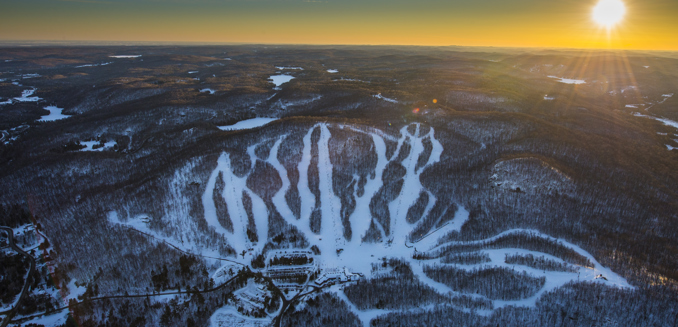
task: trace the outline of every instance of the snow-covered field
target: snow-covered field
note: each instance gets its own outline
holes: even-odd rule
[[[327,72],[330,73],[338,73],[338,70],[334,69],[328,69]]]
[[[278,118],[265,118],[261,117],[259,118],[255,118],[244,120],[232,125],[220,126],[218,128],[224,131],[230,131],[250,129],[260,127],[268,124],[274,121],[278,120]]]

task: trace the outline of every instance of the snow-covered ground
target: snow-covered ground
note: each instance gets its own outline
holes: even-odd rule
[[[338,70],[334,69],[328,69],[327,72],[330,73],[338,73]]]
[[[278,120],[278,118],[267,118],[261,117],[259,118],[254,118],[237,122],[236,124],[223,126],[218,126],[218,128],[224,131],[228,131],[241,130],[250,129],[260,127],[268,124],[274,121]]]
[[[277,69],[282,70],[305,70],[301,67],[284,66],[276,66]]]
[[[36,96],[31,96],[35,93],[36,89],[34,88],[32,89],[22,91],[22,95],[20,97],[16,97],[15,96],[14,101],[23,102],[36,102],[42,99]]]
[[[42,325],[46,327],[56,327],[64,325],[66,321],[69,311],[67,310],[63,310],[59,312],[51,315],[48,315],[35,318],[21,323],[20,326],[25,326],[30,324],[34,324],[38,326]]]
[[[143,56],[141,55],[114,55],[112,56],[108,56],[112,58],[123,59],[137,58]]]
[[[269,78],[274,85],[275,83],[275,87],[278,88],[283,84],[288,82],[295,78],[293,76],[285,74],[282,74],[278,75],[271,75]]]
[[[38,120],[41,121],[54,121],[64,119],[70,117],[70,116],[62,114],[63,108],[59,108],[55,106],[48,106],[44,108],[50,112],[48,115],[43,116]]]
[[[94,149],[93,147],[101,142],[97,141],[85,141],[81,142],[81,145],[87,146],[79,151],[102,151],[112,149],[117,143],[115,140],[111,141],[105,142],[103,147],[101,147]]]
[[[376,95],[373,95],[373,97],[384,100],[385,101],[393,103],[400,103],[397,100],[385,97],[380,94],[382,93],[380,93]]]
[[[241,314],[233,307],[229,306],[218,309],[210,318],[210,327],[263,327],[268,326],[272,323],[270,318],[263,318],[259,319],[245,316]]]
[[[550,78],[556,79],[559,81],[557,82],[568,84],[585,84],[586,82],[585,80],[571,79],[554,76],[547,76]]]
[[[548,101],[552,100],[556,99],[555,98],[551,96],[545,95],[544,98],[544,100],[548,100]]]
[[[112,62],[102,62],[104,63],[92,64],[88,64],[76,66],[73,68],[82,68],[89,67],[104,66],[114,63]]]
[[[665,118],[656,117],[654,116],[644,115],[636,112],[635,114],[634,112],[634,116],[638,117],[642,117],[652,119],[659,121],[668,126],[670,126],[678,129],[678,122]]]
[[[206,89],[201,89],[200,92],[203,93],[208,93],[212,95],[215,94],[216,91],[212,89],[208,88],[204,88]]]

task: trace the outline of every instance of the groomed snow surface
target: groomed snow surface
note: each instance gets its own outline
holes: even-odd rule
[[[571,266],[577,273],[546,271],[521,265],[506,264],[505,254],[530,254],[547,258],[566,265],[563,260],[540,252],[514,248],[496,249],[485,249],[477,251],[489,255],[491,262],[478,265],[454,265],[459,269],[506,267],[518,272],[523,271],[537,277],[545,277],[546,283],[536,294],[528,298],[514,301],[493,301],[495,308],[509,305],[533,306],[542,294],[572,281],[595,281],[619,287],[631,287],[625,280],[600,264],[586,251],[562,239],[555,239],[538,231],[517,229],[504,232],[488,239],[468,242],[450,242],[439,244],[440,238],[454,231],[459,232],[469,217],[469,212],[463,207],[449,206],[456,209],[451,221],[411,242],[410,235],[426,218],[412,224],[407,221],[407,213],[422,192],[428,194],[429,202],[424,211],[425,218],[439,199],[421,184],[419,177],[425,169],[439,161],[444,148],[436,138],[434,128],[424,128],[418,124],[402,127],[399,138],[387,137],[398,141],[395,153],[388,159],[386,155],[385,134],[366,127],[320,123],[310,128],[303,138],[302,158],[298,165],[299,176],[297,187],[301,200],[300,217],[296,218],[284,197],[291,186],[287,171],[278,158],[278,152],[285,136],[280,136],[271,149],[268,158],[257,158],[254,152],[256,144],[249,147],[247,151],[253,166],[258,159],[267,162],[277,171],[283,185],[272,198],[272,203],[282,218],[306,237],[311,245],[317,246],[321,253],[315,262],[322,271],[347,271],[351,273],[361,273],[368,278],[373,277],[372,265],[384,258],[400,258],[408,263],[419,280],[444,296],[465,295],[482,298],[479,294],[460,293],[428,277],[424,272],[425,265],[447,265],[439,259],[419,260],[412,258],[415,252],[435,252],[446,246],[478,244],[516,233],[529,233],[534,236],[557,242],[590,260],[594,268]],[[262,250],[264,241],[252,244],[246,235],[247,217],[242,201],[242,194],[246,192],[251,199],[256,232],[260,241],[268,236],[268,217],[263,200],[246,186],[247,176],[236,176],[233,171],[230,154],[225,152],[218,160],[216,169],[212,172],[202,198],[206,223],[225,237],[237,253],[250,251],[246,256],[232,259],[247,265],[253,256]],[[341,215],[341,201],[333,190],[333,166],[329,158],[330,126],[371,135],[377,160],[373,176],[366,181],[362,195],[358,196],[358,189],[354,188],[355,210],[347,219],[354,236],[350,240],[344,239]],[[388,204],[390,223],[387,228],[368,215],[372,199],[383,185],[382,174],[389,163],[399,157],[404,157],[401,163],[405,170],[404,184],[396,198]],[[231,307],[224,307],[212,316],[212,326],[249,325],[266,321],[253,319],[240,315]],[[233,225],[233,232],[223,229],[217,218],[213,190],[220,175],[226,186],[222,194]],[[388,313],[388,310],[359,310],[346,298],[338,287],[331,287],[328,291],[335,292],[366,325],[376,316]],[[310,187],[309,171],[313,162],[312,147],[317,147],[318,159],[314,168],[318,173],[317,185],[320,192],[320,207],[316,209],[316,198]],[[383,241],[376,243],[361,242],[372,224],[376,227]],[[316,233],[310,229],[310,218],[315,210],[320,210],[320,231]],[[417,167],[418,159],[426,152],[424,142],[430,142],[432,149],[423,167]],[[268,122],[264,117],[231,125],[260,126]],[[311,136],[314,131],[319,131],[319,137],[314,145]],[[595,279],[601,273],[607,280]]]
[[[218,126],[218,128],[224,131],[242,130],[255,128],[263,126],[272,122],[278,120],[278,118],[266,118],[260,117],[262,118],[254,118],[237,122],[236,124],[223,126]]]

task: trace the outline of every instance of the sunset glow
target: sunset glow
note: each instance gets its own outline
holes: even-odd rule
[[[0,41],[25,40],[124,42],[166,42],[293,44],[335,44],[461,46],[643,49],[654,50],[678,50],[678,40],[674,37],[678,27],[678,1],[660,0],[628,0],[623,3],[618,0],[551,1],[531,0],[500,1],[434,0],[386,2],[374,0],[316,1],[290,0],[223,1],[209,0],[151,0],[89,1],[6,0],[0,6]],[[602,28],[616,31],[608,36],[597,32]]]

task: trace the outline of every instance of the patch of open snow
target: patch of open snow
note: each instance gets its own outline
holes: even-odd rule
[[[627,108],[632,108],[636,109],[641,105],[635,104],[628,104],[624,106]]]
[[[568,84],[585,84],[586,82],[585,80],[571,79],[563,78],[555,76],[547,76],[550,78],[556,79],[559,81],[557,82]]]
[[[664,94],[661,96],[669,98],[673,96],[675,94],[672,93],[670,94]]]
[[[195,74],[199,72],[200,71],[189,71],[188,74]]]
[[[553,100],[555,99],[554,97],[550,97],[547,95],[545,95],[544,98],[544,100],[550,100],[548,101]]]
[[[328,69],[327,72],[330,73],[338,73],[338,70],[334,69]]]
[[[286,70],[284,69],[291,70],[305,70],[301,67],[297,67],[285,66],[276,66],[277,69],[282,70]]]
[[[83,295],[86,291],[86,287],[82,285],[81,286],[77,286],[75,285],[76,281],[76,279],[72,279],[68,285],[67,286],[69,293],[64,299],[65,304],[67,304],[70,299],[75,299],[77,300],[79,296]]]
[[[281,85],[290,81],[296,77],[290,75],[284,74],[280,74],[282,75],[273,75],[269,77],[269,81],[270,79],[274,85],[275,83],[276,88],[281,86]]]
[[[254,118],[237,122],[236,124],[224,126],[218,126],[218,128],[224,131],[229,131],[249,129],[260,127],[270,123],[279,119],[280,118],[265,118],[261,117],[259,118]]]
[[[113,140],[113,141],[106,142],[103,147],[98,147],[100,148],[93,149],[93,146],[98,144],[101,142],[97,141],[87,141],[81,142],[81,144],[87,146],[79,151],[102,151],[110,149],[114,147],[117,143]]]
[[[110,64],[114,62],[103,62],[105,63],[93,64],[87,64],[73,67],[76,68],[92,67],[101,66],[105,66]]]
[[[272,321],[268,318],[254,318],[242,315],[235,308],[230,306],[226,306],[216,310],[210,318],[210,327],[262,327],[269,326]]]
[[[50,114],[43,116],[38,120],[41,121],[54,121],[59,120],[70,117],[70,116],[62,114],[63,109],[55,106],[48,106],[43,109],[50,111]]]
[[[204,88],[206,89],[201,89],[200,92],[203,93],[207,92],[207,93],[211,94],[215,94],[216,91],[212,89],[208,88]]]
[[[650,68],[650,66],[642,66],[647,69],[648,68]]]
[[[47,315],[38,317],[22,322],[21,322],[20,326],[25,326],[29,324],[34,324],[39,326],[42,325],[46,327],[56,327],[64,325],[68,316],[69,310],[63,310],[59,312],[51,315]]]
[[[670,151],[675,150],[673,149],[678,149],[678,147],[674,147],[670,145],[666,145],[667,149]]]
[[[639,117],[643,117],[653,119],[659,121],[668,126],[670,126],[678,129],[678,122],[674,121],[669,119],[656,117],[647,115],[645,115],[641,114],[637,112],[633,114],[635,115],[633,116]]]
[[[369,81],[364,81],[357,79],[353,79],[341,77],[341,78],[332,81],[348,81],[357,82],[368,83],[372,83]]]
[[[22,74],[21,77],[23,79],[27,79],[39,77],[42,75],[39,74]]]
[[[33,89],[27,90],[22,91],[22,95],[23,96],[14,98],[15,101],[24,102],[36,102],[42,99],[36,96],[32,96],[36,90],[34,87]]]
[[[108,56],[112,58],[123,59],[128,59],[141,57],[143,55],[115,55],[111,56]]]
[[[397,100],[385,97],[380,94],[382,93],[380,93],[376,95],[373,95],[373,97],[384,100],[385,101],[393,103],[400,103]]]

